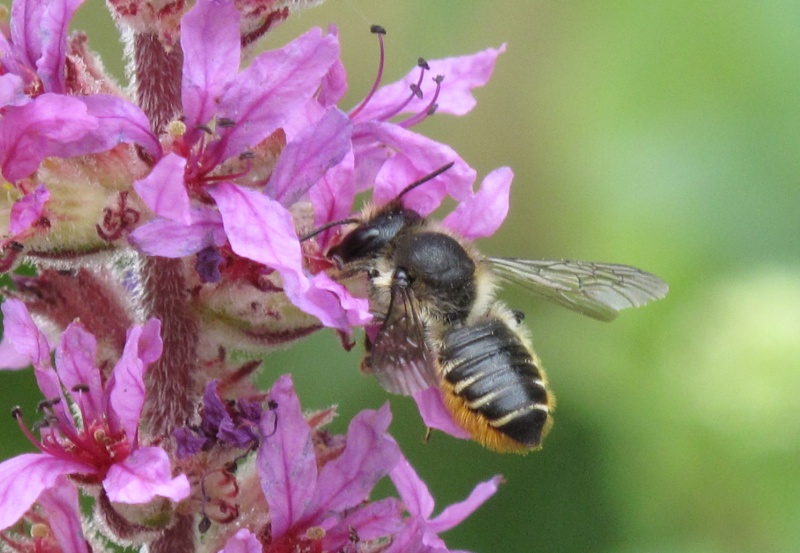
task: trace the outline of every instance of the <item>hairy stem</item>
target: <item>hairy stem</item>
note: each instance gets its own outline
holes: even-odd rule
[[[179,259],[152,257],[145,259],[142,268],[144,304],[149,316],[159,318],[162,323],[163,352],[158,362],[149,368],[146,376],[147,398],[144,415],[145,428],[152,438],[161,439],[168,448],[172,431],[184,423],[191,413],[197,396],[193,376],[193,368],[197,363],[198,324],[190,307],[183,262]],[[179,45],[167,50],[155,34],[136,34],[133,43],[135,79],[138,103],[148,116],[154,132],[159,133],[165,125],[181,114],[181,75],[183,55]],[[152,553],[170,553],[194,550],[193,529],[193,517],[185,516],[165,531],[149,546]]]

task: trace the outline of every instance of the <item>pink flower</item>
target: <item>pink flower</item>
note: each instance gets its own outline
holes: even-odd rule
[[[378,411],[364,411],[351,420],[342,454],[319,468],[311,430],[303,415],[289,377],[281,377],[273,387],[269,397],[276,402],[275,419],[264,417],[262,421],[264,440],[258,452],[257,465],[263,491],[270,508],[272,542],[276,544],[299,544],[308,539],[308,529],[320,529],[322,551],[336,551],[348,543],[349,527],[354,528],[361,540],[369,540],[393,534],[401,528],[401,506],[396,499],[390,498],[370,503],[366,501],[375,484],[390,471],[400,457],[398,446],[386,433],[391,416],[387,405]]]
[[[307,276],[292,214],[286,209],[312,187],[326,171],[340,162],[350,147],[348,118],[332,107],[316,124],[308,127],[285,147],[264,192],[254,189],[263,185],[258,169],[264,160],[248,158],[247,152],[262,147],[297,112],[303,109],[316,92],[323,77],[338,58],[337,38],[313,29],[280,50],[261,53],[244,71],[239,71],[240,58],[239,13],[232,2],[200,1],[183,19],[180,36],[184,54],[182,94],[186,131],[173,146],[173,152],[161,158],[148,177],[134,184],[138,194],[159,217],[133,231],[130,239],[139,250],[154,256],[181,257],[229,244],[233,254],[279,271],[287,297],[298,307],[320,319],[324,325],[345,331],[370,319],[366,302],[352,298],[344,288],[323,274]],[[225,167],[242,166],[239,174],[225,176]]]
[[[83,0],[53,0],[45,3],[33,0],[18,0],[12,3],[11,18],[11,35],[8,39],[0,33],[0,64],[3,70],[0,79],[0,88],[8,92],[0,98],[0,106],[25,104],[29,95],[38,90],[46,92],[66,93],[66,74],[64,62],[69,21]]]
[[[77,322],[70,325],[64,332],[56,349],[56,371],[51,367],[49,346],[46,338],[34,323],[22,302],[9,298],[2,306],[6,326],[0,350],[11,354],[5,362],[8,368],[18,368],[24,364],[32,364],[39,386],[46,398],[44,405],[47,423],[40,431],[41,441],[37,440],[20,421],[21,427],[41,453],[19,455],[0,464],[0,530],[15,523],[43,492],[54,487],[61,475],[70,475],[87,484],[101,484],[111,502],[146,503],[158,495],[178,502],[189,494],[189,483],[185,476],[172,477],[169,460],[165,451],[158,447],[143,447],[139,445],[138,426],[144,400],[143,371],[161,356],[160,322],[155,319],[129,330],[124,351],[106,382],[94,362],[97,348],[96,339]]]

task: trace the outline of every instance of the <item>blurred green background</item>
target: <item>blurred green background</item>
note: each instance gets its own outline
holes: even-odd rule
[[[392,397],[393,433],[432,490],[439,509],[466,496],[475,482],[501,472],[508,481],[496,496],[458,528],[444,535],[450,547],[482,552],[788,552],[800,550],[800,82],[800,3],[788,1],[542,1],[406,0],[402,2],[333,0],[295,17],[269,36],[266,47],[277,47],[312,25],[338,24],[351,89],[343,107],[354,106],[369,89],[376,71],[378,50],[368,24],[379,23],[388,29],[385,83],[403,76],[420,55],[429,59],[469,53],[508,42],[490,85],[477,91],[478,107],[466,117],[435,116],[416,129],[451,145],[482,174],[506,164],[516,171],[510,214],[502,230],[479,246],[490,254],[536,258],[569,258],[628,263],[657,273],[672,286],[667,299],[604,324],[537,302],[516,290],[503,291],[503,298],[524,312],[558,400],[556,423],[543,451],[523,457],[498,455],[438,433],[423,446],[424,429],[409,398]],[[358,374],[359,350],[343,353],[334,335],[324,332],[268,358],[263,385],[291,370],[306,408],[338,403],[342,415],[333,428],[342,432],[353,413],[391,399],[373,381]],[[123,79],[121,47],[99,0],[88,0],[73,27],[85,29],[110,70]],[[6,409],[23,396],[16,391],[33,379],[25,373],[0,376]],[[29,448],[11,421],[0,428],[3,456]]]

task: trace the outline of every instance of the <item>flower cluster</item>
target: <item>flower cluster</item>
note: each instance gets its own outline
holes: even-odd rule
[[[20,427],[40,453],[22,455],[0,463],[0,541],[17,550],[101,551],[109,544],[146,545],[150,551],[447,551],[438,534],[458,523],[497,490],[498,477],[478,486],[469,498],[432,519],[433,499],[388,434],[389,408],[357,414],[345,436],[331,436],[324,428],[334,409],[304,415],[289,378],[281,377],[267,394],[254,389],[249,379],[259,363],[232,366],[230,352],[260,355],[267,347],[295,340],[324,327],[334,329],[349,348],[354,328],[370,324],[370,305],[329,276],[324,252],[338,237],[334,229],[302,242],[298,236],[352,214],[357,194],[369,190],[378,205],[393,199],[405,185],[451,162],[452,168],[403,198],[409,207],[427,216],[449,195],[459,204],[442,223],[469,239],[493,234],[506,215],[512,173],[507,167],[491,172],[475,191],[476,173],[453,149],[411,130],[434,112],[463,116],[476,104],[471,90],[488,82],[502,47],[456,58],[420,61],[402,80],[383,86],[384,30],[375,27],[381,62],[374,86],[353,109],[340,106],[347,84],[336,28],[312,29],[278,50],[251,53],[257,39],[304,2],[283,0],[109,1],[108,5],[127,39],[133,73],[130,94],[105,73],[83,33],[68,34],[69,23],[82,0],[14,0],[7,25],[0,23],[0,170],[6,192],[0,200],[0,271],[9,273],[11,285],[3,291],[4,334],[0,348],[0,369],[31,367],[44,397],[38,436],[15,410]],[[435,389],[416,396],[426,423],[458,436],[464,433],[440,407]],[[400,497],[369,501],[371,488],[386,475],[394,482]],[[94,498],[94,514],[81,513],[76,488]]]

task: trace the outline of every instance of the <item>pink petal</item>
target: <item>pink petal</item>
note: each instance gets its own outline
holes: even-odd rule
[[[26,230],[39,220],[44,210],[44,205],[50,198],[50,193],[43,184],[38,184],[32,193],[27,194],[13,205],[10,218],[9,231],[12,235],[16,235]]]
[[[380,169],[375,179],[373,201],[379,205],[387,203],[395,198],[406,186],[451,162],[456,164],[441,175],[417,188],[405,196],[402,204],[426,216],[439,206],[446,193],[459,201],[473,196],[472,187],[477,173],[463,161],[453,149],[414,132],[389,123],[368,122],[356,125],[353,136],[354,148],[356,152],[356,168],[365,163],[374,165],[380,163]],[[386,160],[386,147],[393,155]],[[376,143],[385,147],[375,149],[371,145]]]
[[[191,221],[189,225],[167,219],[155,219],[135,229],[129,236],[129,241],[141,252],[149,255],[173,258],[185,257],[201,250],[211,245],[221,246],[227,241],[220,214],[215,210],[207,208],[191,208]]]
[[[49,526],[61,548],[62,553],[89,553],[89,548],[83,534],[80,508],[77,489],[65,476],[59,476],[52,487],[42,492],[38,499]]]
[[[43,491],[54,486],[59,476],[70,474],[94,474],[95,469],[86,465],[72,461],[58,459],[47,454],[23,454],[0,463],[0,530],[4,530],[18,521],[37,499]]]
[[[426,72],[421,88],[423,92],[423,98],[416,97],[407,104],[401,113],[420,113],[428,108],[436,87],[432,79],[440,75],[444,77],[439,94],[436,100],[437,113],[447,113],[458,116],[465,115],[475,106],[476,100],[472,94],[472,89],[486,85],[491,77],[497,57],[506,50],[505,44],[498,49],[490,48],[471,55],[433,60],[427,60],[431,70]],[[381,87],[357,117],[358,122],[373,119],[382,119],[385,114],[394,112],[395,108],[407,100],[410,95],[410,85],[419,83],[420,68],[414,68],[400,81]]]
[[[336,37],[329,35],[323,36],[320,29],[314,28],[281,49],[262,53],[242,72],[224,94],[218,109],[218,118],[231,120],[236,124],[227,130],[217,148],[216,158],[220,161],[239,154],[270,136],[297,109],[302,107],[319,88],[321,80],[339,57],[339,49]]]
[[[25,83],[19,76],[8,72],[7,74],[0,76],[0,107],[15,106],[20,106],[28,103],[32,100],[25,92]],[[4,59],[5,55],[0,48],[0,59]]]
[[[512,170],[506,166],[490,172],[484,179],[479,190],[475,196],[460,203],[456,209],[443,220],[443,224],[464,238],[473,239],[491,236],[497,230],[504,220],[508,212],[510,187],[514,176]]]
[[[343,285],[333,280],[326,273],[318,273],[312,277],[312,285],[308,290],[300,307],[306,306],[305,310],[312,313],[321,309],[322,313],[315,315],[322,321],[325,326],[338,329],[349,333],[354,326],[362,326],[371,321],[373,317],[367,299],[353,296]]]
[[[470,434],[465,430],[455,421],[447,408],[444,404],[441,391],[436,387],[430,387],[414,393],[413,397],[417,405],[423,421],[427,427],[440,430],[452,436],[462,439],[471,439]]]
[[[90,115],[85,103],[76,98],[52,94],[43,94],[30,103],[8,110],[0,120],[0,165],[3,175],[8,181],[13,182],[30,174],[37,169],[43,159],[59,148],[60,144],[77,141],[98,128],[100,121]]]
[[[85,330],[79,322],[74,322],[68,326],[62,335],[60,342],[56,350],[56,364],[59,377],[64,387],[77,402],[85,418],[84,423],[88,424],[92,421],[99,420],[103,415],[102,395],[103,387],[100,372],[96,365],[97,342],[94,336]]]
[[[41,2],[34,0],[19,0],[12,3],[11,32],[12,40],[17,50],[24,56],[29,67],[35,69],[44,86],[46,92],[65,93],[65,63],[68,26],[74,12],[83,0],[52,0],[48,2]]]
[[[497,475],[489,480],[478,484],[464,501],[451,505],[445,509],[436,517],[429,520],[429,529],[433,532],[438,534],[454,527],[459,524],[492,496],[495,494],[499,486],[503,481],[502,476]]]
[[[129,441],[135,444],[138,437],[138,426],[145,398],[145,388],[143,378],[146,367],[139,355],[139,346],[143,328],[137,325],[128,330],[125,347],[121,356],[114,368],[106,387],[106,391],[108,395],[108,413],[114,426],[118,428],[124,428]]]
[[[402,500],[405,505],[407,511],[413,516],[418,516],[426,519],[432,514],[434,507],[434,500],[425,483],[423,482],[405,457],[401,457],[389,474],[390,477]]]
[[[323,79],[317,97],[318,102],[324,107],[329,107],[336,106],[344,96],[347,90],[347,77],[346,70],[341,60],[337,59],[331,67]],[[328,28],[328,34],[338,38],[339,35],[337,26],[331,23]]]
[[[223,94],[234,80],[239,70],[240,60],[240,35],[239,26],[240,14],[231,1],[200,0],[181,20],[181,44],[184,54],[182,81],[182,102],[189,136],[196,131],[195,126],[208,124],[212,119]]]
[[[185,185],[184,176],[187,160],[183,157],[171,152],[158,161],[146,178],[134,182],[134,188],[142,199],[155,213],[161,217],[189,225],[191,221],[190,200]]]
[[[4,335],[0,343],[0,368],[13,370],[25,368],[32,364],[41,367],[50,367],[50,346],[45,336],[34,322],[24,303],[15,299],[7,299],[2,305]]]
[[[246,528],[242,528],[227,540],[223,549],[217,553],[262,553],[263,548],[256,535]]]
[[[156,159],[161,155],[162,149],[157,137],[152,133],[149,119],[139,107],[123,98],[107,94],[94,94],[77,98],[88,107],[88,113],[98,121],[99,125],[96,131],[88,133],[85,137],[78,142],[63,145],[61,150],[52,154],[62,157],[69,157],[105,151],[109,150],[121,143],[135,143],[140,145]]]
[[[283,535],[302,518],[313,496],[317,483],[317,473],[316,458],[310,428],[304,417],[290,376],[284,375],[277,380],[270,393],[270,398],[278,404],[273,415],[263,415],[260,427],[264,437],[258,452],[256,462],[263,493],[269,505],[273,540]]]
[[[391,414],[387,403],[379,411],[365,410],[355,416],[349,425],[344,452],[336,459],[327,463],[320,472],[315,498],[309,512],[309,521],[317,521],[327,512],[340,511],[354,507],[366,499],[379,479],[389,473],[401,457],[400,451],[395,441],[387,435],[386,431],[391,420]]]
[[[430,550],[423,543],[425,521],[416,516],[409,519],[405,528],[393,538],[391,545],[386,549],[384,553],[426,553]]]
[[[309,126],[283,149],[265,190],[266,194],[285,206],[289,206],[295,203],[315,185],[327,171],[339,164],[350,149],[351,124],[347,116],[336,108],[331,108],[314,124]]]
[[[324,275],[319,274],[310,279],[305,275],[299,241],[294,229],[294,224],[291,214],[281,204],[258,192],[228,183],[222,183],[208,191],[216,202],[222,216],[226,234],[235,253],[280,271],[286,296],[294,305],[315,316],[325,325],[349,332],[349,322],[364,320],[368,315],[367,304],[350,296],[345,289]]]
[[[295,274],[302,272],[300,245],[295,231],[292,217],[288,210],[276,201],[256,191],[240,187],[230,183],[221,183],[208,191],[216,202],[223,220],[225,231],[234,252],[241,256],[254,260],[283,272]]]
[[[351,150],[346,155],[341,163],[329,170],[309,192],[309,197],[314,209],[314,225],[318,227],[330,222],[347,218],[351,213],[355,196],[354,167],[354,157]],[[324,252],[330,238],[336,231],[332,229],[317,235],[316,240]]]
[[[148,503],[157,496],[165,497],[176,502],[183,500],[190,495],[191,489],[188,479],[185,475],[181,474],[173,478],[171,474],[170,460],[166,452],[159,447],[143,447],[134,451],[122,463],[118,463],[111,466],[103,482],[103,486],[111,502],[134,504]]]
[[[395,498],[390,497],[362,505],[352,510],[347,511],[343,518],[337,520],[335,526],[327,529],[322,543],[324,551],[340,551],[350,542],[350,528],[355,529],[360,540],[366,541],[396,534],[404,528],[403,511],[403,504]]]
[[[161,331],[161,321],[152,317],[143,326],[138,345],[140,359],[144,363],[146,367],[158,360],[162,354],[163,348],[163,342],[160,335]]]

